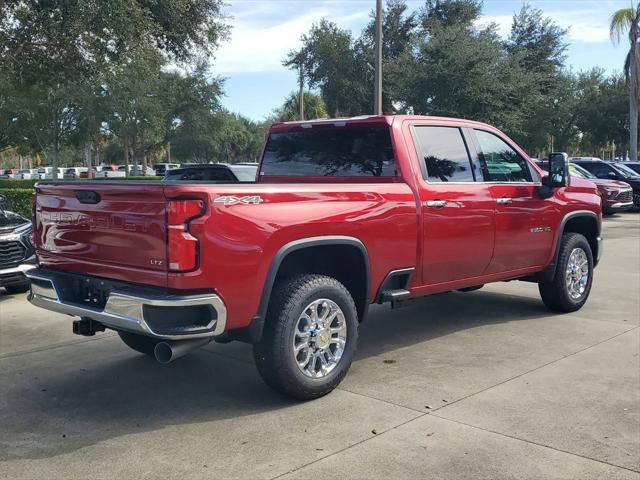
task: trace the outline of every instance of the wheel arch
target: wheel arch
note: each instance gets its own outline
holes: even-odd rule
[[[600,258],[602,249],[600,233],[601,227],[597,213],[587,210],[581,210],[568,213],[562,220],[559,226],[555,246],[555,251],[551,262],[548,267],[544,270],[543,275],[546,280],[551,280],[555,275],[558,259],[560,252],[562,236],[566,233],[570,232],[579,233],[585,236],[591,247],[595,266]]]
[[[367,313],[370,301],[370,266],[368,252],[363,242],[354,237],[346,236],[319,236],[299,239],[288,243],[281,247],[273,257],[264,283],[258,311],[248,328],[249,341],[256,342],[261,338],[274,284],[278,278],[294,273],[318,273],[330,275],[343,283],[354,299],[358,313],[359,322],[363,320]],[[331,253],[331,261],[325,262],[319,268],[317,264],[320,257]],[[357,262],[354,267],[353,261]]]

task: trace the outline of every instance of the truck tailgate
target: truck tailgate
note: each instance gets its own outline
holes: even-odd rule
[[[138,283],[166,286],[167,278],[167,264],[166,202],[163,185],[144,183],[73,182],[67,183],[38,184],[35,206],[34,240],[42,266],[62,269]]]

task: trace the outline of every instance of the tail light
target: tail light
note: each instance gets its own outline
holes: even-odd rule
[[[167,217],[168,229],[168,251],[169,271],[176,272],[181,272],[193,270],[197,267],[199,248],[197,239],[189,233],[189,222],[196,218],[201,216],[204,212],[204,203],[200,200],[170,200],[168,206],[168,213]]]

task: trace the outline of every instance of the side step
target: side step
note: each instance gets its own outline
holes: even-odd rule
[[[381,293],[380,298],[380,303],[389,302],[393,304],[396,302],[407,299],[410,295],[410,291],[403,289],[397,289],[393,290],[385,290]]]

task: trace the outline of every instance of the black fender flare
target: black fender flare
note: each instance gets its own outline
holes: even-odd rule
[[[595,220],[597,228],[598,239],[600,236],[600,225],[598,221],[598,215],[592,211],[588,210],[580,210],[576,211],[570,212],[564,216],[557,231],[556,238],[555,250],[553,258],[551,262],[542,273],[544,280],[550,281],[554,278],[557,266],[557,263],[560,251],[561,239],[568,221],[576,218],[583,217]]]
[[[365,267],[365,304],[363,308],[362,320],[366,315],[370,302],[370,265],[368,252],[363,242],[354,237],[346,236],[318,236],[316,237],[309,237],[291,241],[280,248],[273,257],[265,280],[257,314],[256,314],[248,328],[249,337],[252,342],[256,342],[261,339],[272,290],[279,270],[282,263],[287,256],[293,252],[303,249],[312,247],[334,245],[347,245],[355,247],[361,251]]]

